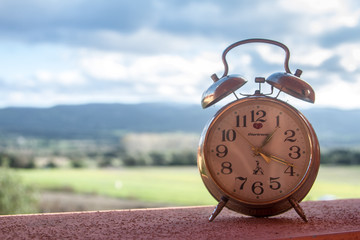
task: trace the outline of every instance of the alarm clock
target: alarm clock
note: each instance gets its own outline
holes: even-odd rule
[[[315,102],[315,93],[311,86],[299,77],[303,71],[297,70],[293,75],[289,68],[290,50],[282,43],[266,39],[249,39],[233,43],[223,51],[222,60],[225,68],[223,76],[219,79],[215,73],[211,77],[214,82],[204,93],[202,97],[202,107],[207,108],[233,93],[237,99],[223,107],[212,117],[203,130],[200,140],[198,151],[198,168],[204,184],[210,193],[219,202],[208,220],[212,222],[224,207],[243,214],[256,217],[265,217],[280,214],[293,208],[303,220],[307,222],[307,217],[299,204],[310,190],[316,178],[320,163],[320,148],[316,134],[310,123],[300,111],[278,98],[281,91],[294,97],[311,103]],[[280,47],[285,51],[284,72],[274,73],[267,78],[259,77],[254,80],[259,86],[254,94],[241,94],[244,98],[239,98],[235,92],[247,82],[244,78],[237,74],[228,74],[228,65],[225,57],[232,48],[249,43],[261,43],[270,44]],[[271,85],[271,93],[261,93],[261,83]],[[278,90],[278,94],[272,98],[274,88]]]

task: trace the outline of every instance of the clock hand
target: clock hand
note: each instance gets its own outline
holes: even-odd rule
[[[283,159],[273,155],[268,155],[269,158],[273,160],[286,165],[294,167],[294,164],[291,163]]]
[[[253,151],[254,155],[259,156],[259,155],[262,156],[262,157],[268,164],[271,161],[270,158],[261,152],[261,148],[256,147],[245,137],[235,128],[234,128],[237,133],[251,146],[251,150]]]
[[[268,163],[270,163],[271,159],[263,153],[262,152],[261,153],[262,149],[258,147],[256,147],[245,137],[235,128],[234,128],[237,133],[251,146],[251,149],[255,155],[259,156],[259,155]]]
[[[276,127],[273,131],[273,132],[268,135],[267,136],[263,142],[260,148],[262,148],[268,143],[269,143],[275,133],[278,129],[280,127]]]
[[[258,152],[263,159],[268,163],[271,161],[271,158],[270,158],[263,153],[262,152]]]
[[[246,141],[251,147],[253,151],[256,149],[257,149],[248,139],[241,134],[241,132],[239,132],[234,126],[235,131],[245,140],[246,140]]]
[[[287,161],[273,155],[267,154],[263,152],[262,151],[261,149],[257,149],[253,152],[255,152],[255,155],[260,155],[268,164],[271,160],[290,166],[294,166],[294,164],[290,163]]]
[[[235,128],[234,128],[237,133],[251,146],[251,148],[255,155],[260,155],[268,164],[272,160],[276,161],[283,164],[290,166],[294,166],[294,164],[290,163],[287,161],[273,155],[270,155],[263,152],[261,148],[263,147],[256,147],[245,137]],[[278,128],[275,128],[273,132],[269,135],[268,136],[263,143],[263,145],[268,143],[271,139],[274,134]]]

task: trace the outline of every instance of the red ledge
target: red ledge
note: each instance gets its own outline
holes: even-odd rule
[[[224,209],[213,222],[209,223],[207,219],[213,210],[213,206],[151,209],[86,212],[47,214],[0,216],[0,239],[290,239],[360,239],[360,199],[350,199],[346,200],[320,201],[308,201],[301,204],[309,219],[308,223],[303,222],[293,209],[281,215],[269,218],[255,218],[246,216]]]

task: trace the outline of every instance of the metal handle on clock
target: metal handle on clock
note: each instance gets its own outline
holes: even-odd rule
[[[224,77],[228,75],[229,66],[226,60],[226,56],[229,51],[237,46],[249,43],[266,43],[278,46],[282,48],[285,52],[286,55],[285,56],[284,67],[286,72],[291,74],[289,67],[290,52],[287,46],[279,42],[273,40],[257,38],[253,38],[255,39],[248,39],[239,41],[232,44],[225,49],[222,55],[222,59],[224,66],[224,72],[222,77]]]
[[[292,74],[289,67],[290,52],[287,46],[279,42],[273,40],[265,39],[256,39],[248,39],[236,42],[231,45],[225,49],[222,56],[222,60],[224,65],[224,72],[222,78],[227,76],[229,68],[226,60],[226,56],[229,51],[237,46],[249,43],[265,43],[275,45],[281,48],[285,51],[285,55],[284,66],[285,72],[278,72],[271,75],[266,79],[267,83],[276,88],[283,92],[284,92],[296,98],[312,103],[314,103],[315,99],[315,93],[311,86],[306,82],[300,78],[302,71],[299,69],[296,70],[295,74]]]

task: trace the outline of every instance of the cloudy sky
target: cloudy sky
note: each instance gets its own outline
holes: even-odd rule
[[[293,73],[298,68],[303,70],[302,78],[312,85],[316,93],[316,107],[360,108],[360,1],[309,0],[243,1],[232,0],[226,1],[210,0],[206,1],[174,0],[91,0],[0,0],[0,107],[17,106],[45,107],[60,104],[73,104],[103,102],[135,103],[140,102],[182,102],[200,104],[202,92],[212,84],[210,77],[214,72],[221,76],[223,72],[221,57],[222,51],[233,42],[249,38],[269,38],[286,44],[291,51],[290,68]],[[266,77],[275,72],[283,72],[284,52],[275,46],[260,44],[249,44],[237,48],[227,55],[231,73],[241,74],[250,81],[240,91],[249,94],[256,85],[252,82],[255,77]],[[280,98],[287,99],[290,103],[304,107],[312,105],[281,94]]]

